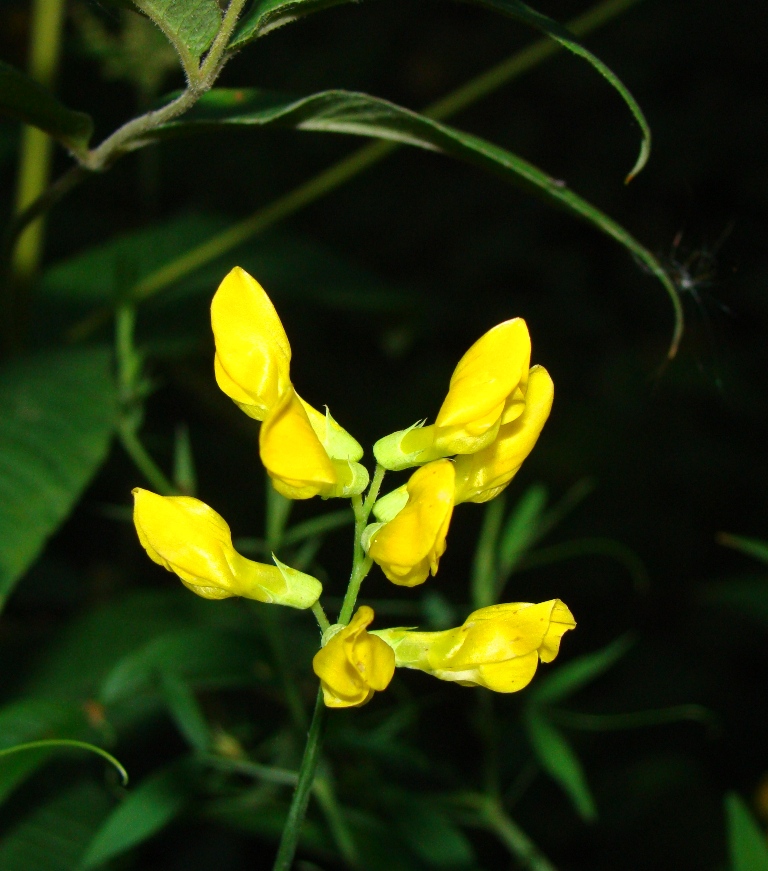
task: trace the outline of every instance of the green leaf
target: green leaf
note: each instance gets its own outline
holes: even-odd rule
[[[117,662],[104,681],[99,697],[102,702],[109,705],[128,700],[137,695],[153,691],[158,685],[161,675],[170,672],[197,686],[236,686],[253,682],[253,663],[259,652],[253,640],[237,632],[223,631],[208,627],[191,627],[158,635]]]
[[[207,94],[185,115],[158,128],[156,134],[161,135],[227,125],[242,126],[281,126],[304,130],[361,135],[407,144],[447,154],[496,173],[536,193],[585,220],[621,244],[660,281],[667,291],[675,313],[675,330],[669,352],[672,357],[680,341],[683,319],[681,303],[675,286],[655,256],[610,217],[570,190],[563,181],[552,177],[522,158],[485,140],[389,102],[363,93],[337,90],[325,91],[301,98],[286,97],[259,89],[214,89]]]
[[[539,538],[539,523],[547,501],[547,488],[540,484],[533,484],[519,499],[507,521],[501,534],[498,551],[499,573],[504,581],[524,555]]]
[[[559,667],[552,673],[535,683],[529,694],[529,699],[532,705],[550,704],[561,700],[570,696],[608,670],[625,654],[633,643],[633,639],[628,635],[624,635],[601,650],[578,658]]]
[[[727,823],[730,858],[730,871],[768,871],[768,845],[765,834],[753,817],[745,803],[738,794],[732,792],[727,794],[724,801]]]
[[[13,362],[0,369],[0,482],[0,603],[10,592],[16,582],[35,560],[48,538],[68,515],[86,486],[105,458],[115,418],[115,398],[108,348],[96,347],[39,354]]]
[[[757,539],[748,538],[727,533],[719,533],[717,536],[717,542],[722,545],[735,549],[764,563],[768,564],[768,542]]]
[[[212,43],[221,25],[221,13],[216,0],[134,0],[135,6],[148,17],[153,20],[174,45],[185,49],[194,59],[198,59]]]
[[[738,612],[742,616],[764,627],[768,627],[768,579],[761,577],[759,578],[740,578],[706,585],[702,591],[701,598],[702,602],[710,607],[725,608]]]
[[[603,76],[620,95],[632,113],[641,128],[642,138],[639,156],[627,178],[628,182],[643,169],[650,155],[651,135],[650,128],[639,105],[624,84],[604,63],[581,44],[565,27],[549,17],[538,12],[519,0],[469,0],[485,8],[507,15],[535,28],[590,64]],[[279,27],[319,11],[341,4],[347,0],[260,0],[242,19],[230,43],[232,47],[243,45]]]
[[[172,671],[165,670],[162,674],[162,685],[164,697],[169,710],[181,733],[193,748],[202,754],[209,751],[212,743],[211,734],[201,708],[194,694],[187,683]]]
[[[183,812],[188,800],[188,791],[182,771],[178,765],[164,770],[144,780],[135,790],[131,791],[118,807],[108,816],[91,841],[80,866],[84,870],[94,868],[123,853],[157,833]]]
[[[4,834],[0,847],[0,867],[6,871],[70,871],[77,867],[84,850],[108,812],[109,800],[104,790],[89,782],[85,782],[68,789],[35,809]]]
[[[12,117],[24,123],[41,129],[73,151],[77,152],[86,150],[93,131],[93,121],[87,114],[69,109],[59,102],[47,89],[25,74],[0,60],[0,114]]]
[[[69,739],[55,738],[53,739],[43,739],[13,746],[0,750],[0,758],[6,758],[11,755],[33,753],[42,749],[50,749],[54,751],[64,749],[75,749],[90,752],[100,756],[114,766],[120,775],[124,786],[128,781],[128,775],[125,769],[117,759],[102,748],[87,742]]]
[[[222,218],[206,214],[186,214],[135,232],[111,238],[108,242],[89,249],[51,267],[44,274],[41,283],[41,293],[52,299],[80,304],[114,303],[124,297],[128,289],[144,277],[185,251],[193,248],[227,226],[227,221]]]
[[[67,737],[80,737],[86,733],[86,723],[82,708],[76,705],[37,698],[29,698],[20,700],[0,709],[0,748],[6,749],[18,745],[54,736]],[[42,747],[5,757],[0,762],[0,804],[22,782],[50,758],[52,750]]]
[[[537,758],[543,768],[553,779],[557,781],[570,798],[581,817],[588,822],[597,818],[597,811],[580,762],[570,745],[561,733],[534,707],[530,707],[526,713],[525,718],[526,729]]]

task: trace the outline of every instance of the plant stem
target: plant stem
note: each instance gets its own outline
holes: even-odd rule
[[[227,45],[244,6],[247,0],[230,0],[230,2],[218,32],[199,71],[201,79],[212,82],[217,76],[226,61],[224,55]]]
[[[290,871],[298,843],[301,828],[306,812],[320,756],[320,748],[326,710],[324,703],[322,690],[318,688],[318,693],[299,772],[297,785],[291,803],[275,861],[272,871]]]
[[[325,632],[331,625],[319,601],[312,606],[312,612],[318,623],[321,633]]]
[[[369,572],[373,562],[364,552],[361,541],[362,535],[375,502],[386,470],[377,464],[365,502],[359,496],[353,497],[351,501],[355,515],[355,529],[352,573],[339,616],[339,623],[347,624],[351,618],[362,582]]]
[[[133,427],[128,422],[122,421],[118,423],[117,431],[119,439],[122,445],[135,464],[149,482],[161,495],[168,496],[180,495],[179,491],[164,474],[151,457],[144,447]]]

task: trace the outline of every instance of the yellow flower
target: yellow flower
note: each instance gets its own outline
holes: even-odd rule
[[[214,366],[217,384],[249,416],[264,422],[260,436],[260,456],[279,492],[291,499],[357,495],[368,485],[368,472],[357,461],[363,457],[363,448],[327,412],[324,416],[297,395],[290,380],[291,348],[281,322],[267,294],[255,279],[239,267],[235,267],[222,281],[211,304],[211,318],[216,346]]]
[[[469,686],[478,685],[497,692],[515,692],[525,687],[533,678],[539,661],[550,662],[557,656],[562,635],[576,625],[570,610],[559,599],[536,604],[526,603],[501,604],[479,609],[471,614],[461,627],[439,632],[421,632],[398,628],[378,631],[374,633],[394,648],[397,666],[418,669],[441,679]]]
[[[216,345],[214,365],[216,379],[219,386],[246,414],[258,420],[263,420],[278,398],[291,385],[290,374],[291,348],[282,324],[270,299],[259,283],[242,268],[234,267],[221,283],[211,303],[211,319]]]
[[[485,502],[497,496],[509,483],[533,448],[550,413],[554,394],[553,382],[545,368],[535,365],[530,370],[524,409],[521,415],[513,421],[502,425],[495,440],[487,447],[475,454],[459,456],[455,461],[456,484],[456,503],[467,502]]]
[[[411,587],[423,583],[430,573],[434,576],[438,569],[439,560],[446,548],[446,538],[454,504],[454,464],[448,460],[438,460],[419,468],[398,494],[407,497],[407,503],[387,522],[372,526],[366,541],[369,556],[380,566],[388,579],[398,585]],[[384,498],[390,500],[398,491]],[[374,509],[380,519],[383,515]]]
[[[359,494],[368,485],[368,471],[354,460],[361,457],[348,442],[355,442],[328,414],[324,416],[306,404],[293,389],[289,389],[276,403],[262,425],[259,439],[261,459],[270,476],[277,491],[291,499],[306,499],[318,495],[324,498],[335,497],[346,497]]]
[[[282,564],[275,558],[275,566],[258,563],[245,558],[234,549],[228,525],[220,515],[200,500],[190,497],[164,497],[140,488],[135,488],[134,521],[140,542],[152,560],[177,575],[192,592],[209,599],[221,599],[236,596],[303,609],[309,608],[316,603],[323,587],[317,579]]]
[[[336,708],[355,707],[366,704],[373,696],[375,691],[383,691],[391,681],[395,668],[395,655],[390,647],[382,640],[367,632],[367,628],[374,619],[374,612],[369,606],[361,606],[347,626],[331,628],[331,637],[313,659],[313,670],[320,679],[326,706]]]
[[[523,412],[531,354],[530,336],[524,320],[516,318],[497,325],[476,341],[460,360],[452,376],[448,393],[433,425],[424,427],[419,425],[392,434],[378,441],[373,448],[378,462],[387,469],[398,470],[456,454],[471,454],[488,446],[495,438],[500,426],[512,421]]]

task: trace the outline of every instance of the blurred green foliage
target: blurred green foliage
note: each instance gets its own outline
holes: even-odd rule
[[[316,685],[310,665],[318,634],[307,614],[275,613],[243,601],[201,602],[144,557],[130,523],[129,490],[147,483],[112,434],[126,398],[114,385],[112,310],[139,289],[135,332],[144,393],[131,396],[144,444],[180,490],[197,493],[229,519],[245,553],[263,553],[266,515],[254,426],[215,388],[207,307],[218,281],[235,262],[256,275],[276,302],[292,340],[295,383],[366,443],[435,411],[457,357],[485,328],[521,314],[556,385],[555,411],[539,443],[502,502],[458,508],[439,576],[408,597],[374,573],[362,590],[380,625],[454,626],[478,602],[563,598],[579,620],[559,659],[518,696],[496,697],[404,672],[367,707],[332,715],[296,869],[627,869],[761,871],[766,865],[768,616],[768,465],[765,461],[767,296],[764,71],[768,14],[763,4],[659,3],[646,0],[584,40],[637,97],[654,131],[650,164],[628,188],[622,182],[638,143],[624,106],[587,64],[564,52],[462,112],[455,126],[533,161],[632,231],[675,275],[688,327],[677,359],[663,363],[670,332],[669,306],[653,280],[611,240],[477,167],[406,147],[284,220],[153,293],[140,293],[165,268],[352,153],[355,141],[326,133],[240,126],[162,140],[73,189],[50,213],[40,274],[31,289],[21,351],[0,367],[0,591],[9,596],[0,625],[4,677],[0,710],[0,749],[51,737],[91,742],[114,753],[131,773],[127,788],[102,759],[45,748],[0,758],[0,867],[4,870],[270,868],[290,797]],[[299,96],[344,88],[419,110],[529,43],[531,32],[520,23],[471,6],[393,1],[334,8],[274,31],[233,58],[220,83]],[[184,78],[158,53],[150,70],[139,59],[156,44],[148,21],[114,4],[71,3],[55,103],[37,101],[40,123],[82,145],[91,115],[100,139]],[[316,573],[340,598],[349,558],[345,519],[333,505],[296,504],[279,555]],[[0,88],[25,64],[31,7],[22,0],[0,1]],[[12,214],[20,126],[5,119],[0,127],[3,216]],[[253,6],[239,32],[243,41],[290,13],[290,2]],[[575,0],[554,0],[540,10],[562,21],[585,11]],[[209,43],[175,18],[174,33],[196,55]],[[213,34],[216,3],[194,4]],[[54,157],[56,174],[72,165],[63,150]]]

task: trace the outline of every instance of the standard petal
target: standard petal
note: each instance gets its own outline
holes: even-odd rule
[[[211,320],[216,345],[215,372],[218,385],[250,416],[262,421],[279,398],[290,385],[290,369],[291,349],[281,322],[267,294],[256,280],[240,267],[235,267],[222,281],[211,303]]]

